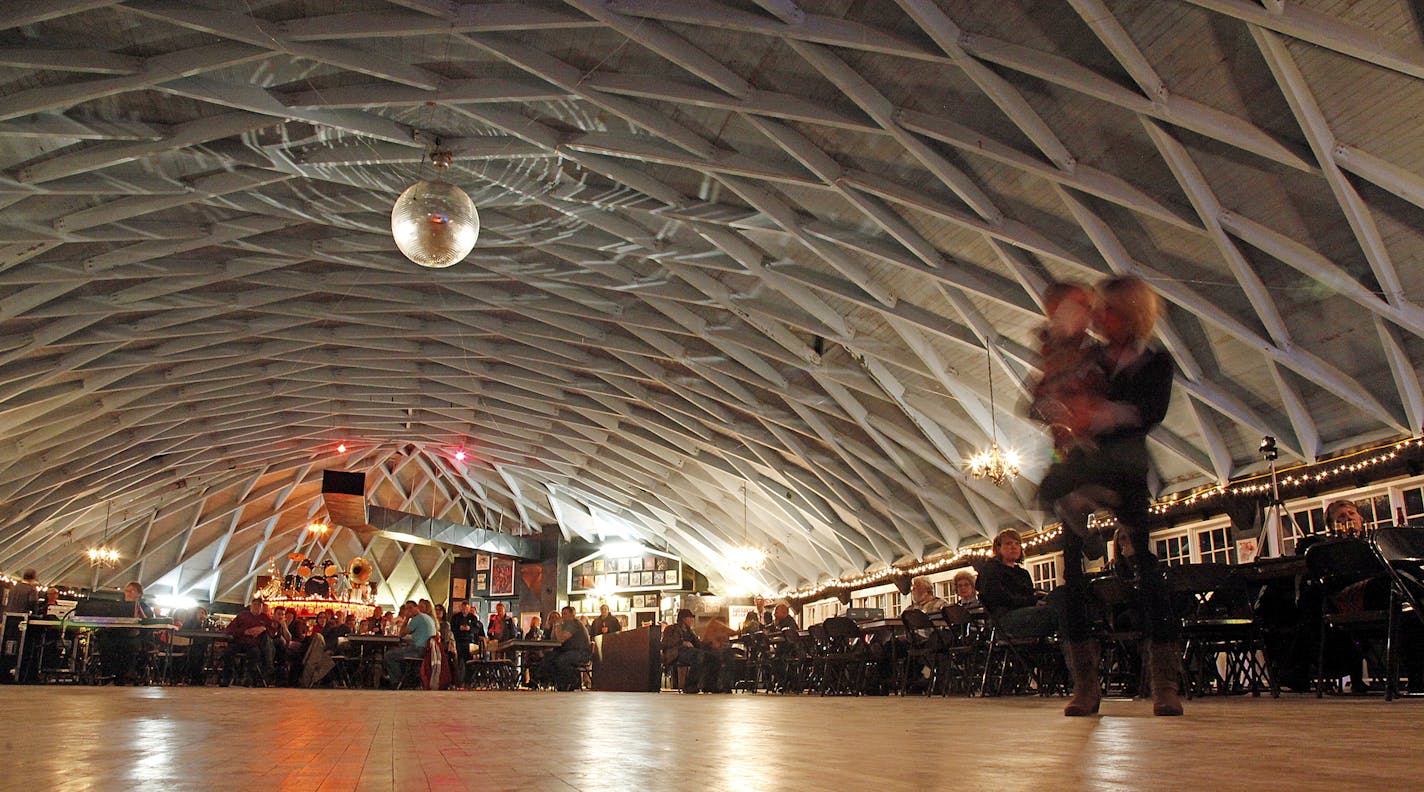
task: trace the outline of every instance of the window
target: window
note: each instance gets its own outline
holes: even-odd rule
[[[1413,524],[1424,522],[1424,486],[1413,486],[1401,490],[1399,494],[1406,522]]]
[[[1155,553],[1160,561],[1169,565],[1179,565],[1191,562],[1191,545],[1187,532],[1183,531],[1169,536],[1159,538],[1154,542]]]
[[[1222,563],[1229,564],[1233,562],[1233,549],[1229,541],[1227,526],[1223,525],[1215,528],[1210,528],[1196,532],[1198,560],[1204,563]]]
[[[1061,552],[1053,555],[1029,559],[1028,568],[1033,579],[1034,587],[1046,591],[1051,591],[1060,584],[1059,573]]]

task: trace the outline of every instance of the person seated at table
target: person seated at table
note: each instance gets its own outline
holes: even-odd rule
[[[270,684],[273,672],[274,647],[271,636],[271,618],[265,612],[265,603],[261,597],[255,597],[250,601],[248,609],[241,611],[229,623],[225,631],[231,636],[226,655],[227,676],[224,684],[230,684],[235,681],[236,659],[240,656],[246,658],[249,674],[255,667],[263,684]]]
[[[557,691],[573,691],[581,688],[580,667],[591,660],[591,639],[587,628],[575,616],[572,606],[565,606],[561,614],[561,620],[552,627],[552,637],[562,642],[560,646],[547,653],[540,663],[539,676],[547,684],[552,684]]]
[[[402,662],[409,658],[419,659],[424,657],[429,640],[438,634],[434,618],[420,611],[416,602],[408,601],[401,607],[400,616],[406,621],[400,632],[401,637],[409,642],[386,651],[383,661],[387,679],[392,686],[398,686],[403,679]]]
[[[139,629],[121,628],[104,629],[99,637],[101,658],[106,676],[112,676],[114,684],[129,684],[135,682],[138,674],[139,659],[145,648],[145,641]],[[151,606],[143,600],[143,587],[138,581],[130,581],[123,589],[124,601],[132,603],[132,617],[139,619],[150,619],[155,616]]]
[[[589,630],[592,635],[616,633],[622,630],[622,625],[618,618],[612,614],[609,606],[605,603],[600,605],[600,612],[599,616],[595,618]]]
[[[498,652],[500,645],[519,638],[518,632],[513,620],[506,612],[504,602],[496,603],[495,611],[491,613],[486,628],[486,651],[490,653]]]
[[[540,615],[532,615],[529,625],[523,630],[524,640],[545,640],[545,634]]]
[[[1056,631],[1058,620],[1055,612],[1034,588],[1031,574],[1022,566],[1023,554],[1021,535],[1010,527],[999,532],[992,541],[992,557],[980,568],[976,586],[982,606],[1003,630],[1015,637],[1047,637]]]
[[[662,659],[664,666],[684,666],[688,669],[682,689],[683,693],[696,693],[700,691],[704,683],[710,688],[715,686],[721,674],[721,656],[719,652],[709,651],[694,630],[695,616],[691,610],[684,608],[677,613],[677,621],[664,629],[661,640]]]
[[[794,618],[790,614],[788,605],[784,603],[778,603],[774,608],[772,620],[770,626],[778,630],[790,629],[799,630],[799,626]]]
[[[982,606],[979,600],[976,588],[975,574],[969,570],[962,570],[953,577],[953,585],[957,598],[957,604],[972,612],[982,610]]]
[[[946,600],[934,594],[933,587],[927,576],[917,576],[911,580],[910,595],[910,602],[906,609],[915,609],[927,614],[938,614],[941,609],[949,604]]]
[[[328,610],[327,626],[321,631],[328,651],[334,651],[338,641],[352,633],[352,628],[340,617],[336,615],[334,611]]]

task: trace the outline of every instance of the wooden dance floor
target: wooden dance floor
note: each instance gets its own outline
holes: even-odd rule
[[[1415,783],[1424,700],[1239,698],[1190,701],[1185,718],[1152,718],[1147,702],[1106,701],[1100,718],[1067,719],[1060,716],[1061,698],[960,699],[828,698],[802,696],[507,692],[456,693],[271,689],[2,687],[6,725],[0,740],[2,790],[303,790],[637,790],[834,790],[1293,789],[1398,788]]]

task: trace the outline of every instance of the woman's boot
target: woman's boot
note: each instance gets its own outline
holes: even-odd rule
[[[1153,641],[1150,645],[1151,690],[1154,716],[1181,716],[1184,711],[1179,691],[1180,653],[1175,642]]]
[[[1065,658],[1073,681],[1073,696],[1064,710],[1064,715],[1070,717],[1078,717],[1096,714],[1099,709],[1101,694],[1099,673],[1100,645],[1096,640],[1071,641],[1064,645]]]

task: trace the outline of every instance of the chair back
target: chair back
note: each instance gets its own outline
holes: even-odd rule
[[[1398,526],[1377,529],[1370,541],[1376,553],[1387,569],[1399,600],[1408,604],[1417,618],[1424,621],[1424,526]]]
[[[900,613],[900,618],[905,629],[912,632],[917,631],[927,631],[933,629],[933,623],[929,615],[918,609],[909,609]]]
[[[934,631],[934,625],[929,615],[918,609],[907,609],[900,614],[900,619],[905,630],[909,646],[917,649],[926,645],[928,638]]]
[[[854,647],[863,641],[864,633],[855,621],[847,617],[839,616],[828,618],[823,624],[829,643],[836,651],[844,651]]]
[[[1350,584],[1365,580],[1385,572],[1387,565],[1380,560],[1371,544],[1363,540],[1352,538],[1337,538],[1314,543],[1307,549],[1305,556],[1308,570],[1313,577],[1325,585],[1327,591],[1333,592]]]
[[[1164,574],[1167,587],[1172,596],[1178,613],[1189,618],[1232,618],[1251,619],[1254,615],[1245,582],[1230,565],[1221,563],[1203,563],[1168,566]]]

